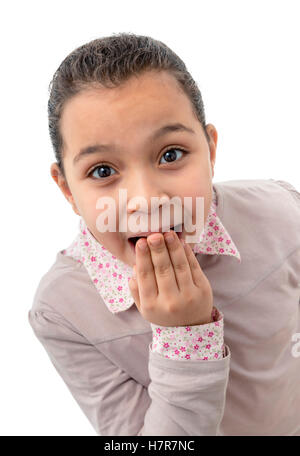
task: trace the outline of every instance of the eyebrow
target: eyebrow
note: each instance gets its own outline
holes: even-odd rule
[[[97,153],[102,152],[116,152],[116,148],[112,145],[106,144],[96,144],[81,148],[79,153],[74,157],[73,161],[73,165],[74,165],[86,156]],[[184,131],[192,134],[196,134],[194,130],[180,123],[176,123],[167,125],[161,127],[157,130],[149,137],[149,141],[154,141],[170,132],[177,132]]]

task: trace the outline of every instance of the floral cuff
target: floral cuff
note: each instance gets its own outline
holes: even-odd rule
[[[201,325],[189,326],[182,326],[168,327],[157,325],[151,323],[151,327],[153,332],[153,338],[151,346],[152,352],[156,352],[165,357],[177,360],[184,360],[188,359],[195,360],[204,360],[221,359],[224,355],[224,336],[223,332],[224,316],[219,310],[213,307],[212,316],[213,322]]]

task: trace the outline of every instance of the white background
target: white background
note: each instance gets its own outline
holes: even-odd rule
[[[57,251],[68,246],[77,233],[79,217],[75,215],[49,174],[54,157],[48,134],[47,115],[48,87],[53,74],[65,56],[78,46],[96,38],[122,32],[149,35],[166,43],[183,59],[202,92],[206,114],[206,122],[214,124],[219,134],[214,182],[237,179],[275,178],[288,181],[299,190],[300,148],[299,121],[300,91],[299,84],[300,2],[296,0],[224,1],[202,0],[100,1],[8,1],[1,5],[1,182],[1,278],[1,320],[0,435],[97,435],[54,368],[42,346],[35,337],[27,319],[27,314],[40,278],[54,262]]]

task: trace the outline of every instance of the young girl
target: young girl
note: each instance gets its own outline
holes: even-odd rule
[[[99,435],[129,436],[139,435],[176,436],[219,435],[300,435],[300,358],[294,344],[300,331],[300,193],[287,182],[270,179],[240,180],[212,183],[216,157],[217,131],[211,123],[206,125],[203,103],[199,89],[180,58],[163,43],[149,37],[123,33],[91,41],[75,50],[61,63],[53,78],[48,106],[50,134],[56,157],[50,174],[79,217],[79,233],[66,249],[58,252],[54,263],[40,280],[29,315],[30,324],[71,393]],[[160,200],[159,210],[174,197],[192,199],[192,221],[196,223],[196,198],[204,197],[204,228],[195,242],[189,242],[187,227],[183,219],[173,215],[167,228],[161,222],[158,228],[135,231],[127,226],[125,231],[120,229],[124,216],[135,216],[141,208],[134,204],[135,197],[143,198],[149,208],[153,197]],[[116,230],[100,232],[96,220],[103,211],[100,198],[108,198],[124,211],[116,212]],[[126,190],[127,199],[121,201],[120,189]],[[142,214],[152,217],[151,209],[144,209]]]

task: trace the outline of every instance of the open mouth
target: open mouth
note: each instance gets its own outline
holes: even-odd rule
[[[135,248],[137,241],[141,238],[147,238],[147,236],[138,236],[136,237],[132,237],[128,238],[128,241],[132,248],[135,253]],[[181,231],[177,231],[177,234],[178,236],[180,240],[182,235],[183,229],[183,225]],[[174,231],[175,226],[171,227],[169,229]]]

